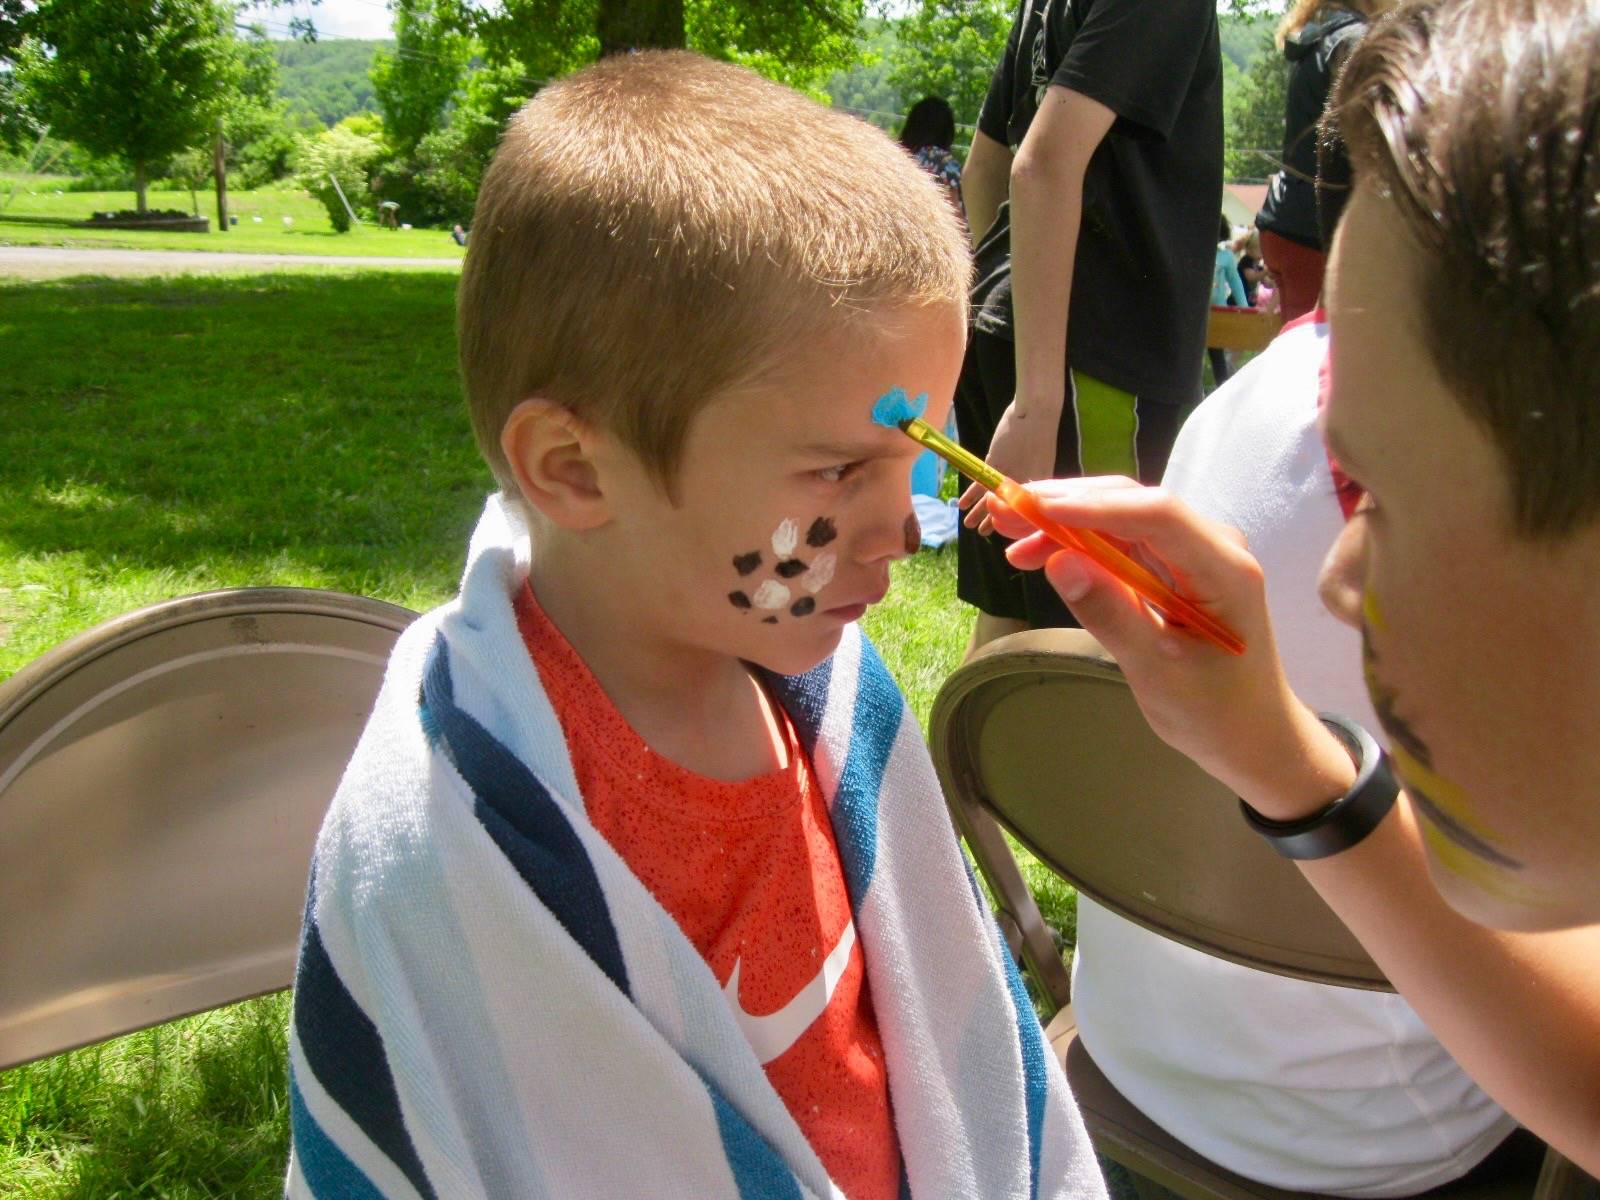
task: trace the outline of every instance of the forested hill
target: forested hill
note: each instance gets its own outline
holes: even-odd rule
[[[273,43],[280,67],[280,94],[293,112],[305,113],[327,127],[354,113],[376,110],[376,104],[368,73],[374,52],[381,47],[393,47],[393,41],[342,39],[332,39],[314,43],[287,41]],[[859,110],[902,112],[908,101],[889,83],[889,60],[895,45],[895,30],[889,22],[869,20],[865,39],[866,61],[829,79],[827,89],[835,104]],[[1270,47],[1270,32],[1277,20],[1276,16],[1251,19],[1222,17],[1222,40],[1225,57],[1240,71],[1248,70],[1251,58]]]
[[[291,110],[309,113],[322,125],[329,126],[354,113],[375,110],[376,104],[368,73],[374,52],[381,47],[393,48],[393,41],[343,39],[331,39],[313,43],[286,41],[274,43],[280,74],[279,92]]]

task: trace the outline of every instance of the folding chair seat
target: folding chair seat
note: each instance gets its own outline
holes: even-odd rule
[[[0,1042],[0,1069],[268,991],[292,982],[309,862],[317,829],[372,705],[393,641],[416,614],[376,600],[312,589],[259,588],[217,592],[160,603],[112,620],[67,641],[0,685]]]
[[[1019,633],[986,645],[946,681],[932,707],[930,743],[952,816],[997,901],[1003,929],[1054,1013],[1046,1033],[1065,1066],[1091,1137],[1102,1155],[1193,1200],[1306,1199],[1247,1180],[1205,1159],[1161,1129],[1117,1092],[1078,1042],[1070,1008],[1070,979],[1001,830],[1007,831],[1045,865],[1115,913],[1198,950],[1264,971],[1334,985],[1392,991],[1376,964],[1291,863],[1272,852],[1238,819],[1232,794],[1151,731],[1114,660],[1083,630],[1056,629]],[[1579,1196],[1592,1182],[1552,1149],[1538,1172],[1489,1186],[1465,1182],[1429,1192],[1430,1200],[1552,1199]]]

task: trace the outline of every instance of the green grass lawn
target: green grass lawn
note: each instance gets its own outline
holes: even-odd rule
[[[146,603],[215,587],[272,584],[331,587],[427,609],[454,593],[466,539],[490,481],[467,432],[454,366],[453,280],[431,273],[364,271],[344,274],[281,272],[268,276],[0,285],[0,481],[0,679],[75,632]],[[0,1194],[58,1199],[94,1197],[276,1197],[287,1148],[283,996],[224,1009],[0,1074]],[[947,549],[898,564],[890,597],[865,622],[924,724],[936,690],[961,656],[971,619],[954,598],[954,551]],[[1047,917],[1070,936],[1075,902],[1071,890],[1022,856]]]
[[[323,206],[306,193],[286,184],[253,191],[229,191],[229,211],[239,222],[225,231],[218,231],[213,191],[196,192],[200,214],[211,218],[212,230],[208,234],[87,229],[78,225],[96,211],[133,209],[136,197],[130,192],[66,192],[64,177],[0,173],[0,244],[319,255],[391,256],[460,262],[463,253],[446,231],[435,229],[387,230],[366,222],[341,235],[333,230]],[[149,208],[192,210],[190,192],[149,190],[147,201]]]

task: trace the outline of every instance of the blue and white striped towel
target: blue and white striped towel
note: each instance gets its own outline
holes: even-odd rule
[[[527,532],[513,507],[491,498],[475,533],[460,597],[414,623],[395,648],[379,698],[319,835],[309,894],[290,1041],[293,1148],[286,1189],[290,1197],[474,1200],[481,1197],[821,1198],[840,1194],[768,1080],[713,975],[690,942],[587,820],[560,729],[519,633],[510,600],[527,572]],[[852,626],[832,658],[804,676],[771,680],[807,746],[830,806],[884,1048],[910,1195],[922,1198],[1105,1196],[1075,1105],[958,849],[917,724],[870,643]]]

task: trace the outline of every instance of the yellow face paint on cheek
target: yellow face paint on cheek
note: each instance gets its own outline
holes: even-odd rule
[[[1400,695],[1383,681],[1373,635],[1387,634],[1387,623],[1371,588],[1362,593],[1362,661],[1368,694],[1373,698],[1373,708],[1389,739],[1389,753],[1424,830],[1429,847],[1448,846],[1448,850],[1435,850],[1434,859],[1455,874],[1510,900],[1507,890],[1526,891],[1522,884],[1511,882],[1525,864],[1505,850],[1509,839],[1489,826],[1473,811],[1462,787],[1435,769],[1433,751],[1400,709]]]
[[[1422,838],[1431,858],[1440,868],[1478,890],[1501,901],[1526,907],[1541,908],[1549,906],[1552,901],[1541,892],[1530,887],[1505,869],[1476,855],[1452,840],[1422,812],[1418,811],[1417,815]]]
[[[1509,869],[1519,869],[1523,865],[1500,849],[1505,839],[1483,823],[1470,807],[1460,787],[1417,759],[1404,747],[1396,745],[1391,748],[1391,758],[1409,794],[1433,825],[1449,833],[1469,852]]]
[[[1374,593],[1369,586],[1363,592],[1362,607],[1363,617],[1368,627],[1373,631],[1381,633],[1387,631],[1386,623],[1383,618]]]

